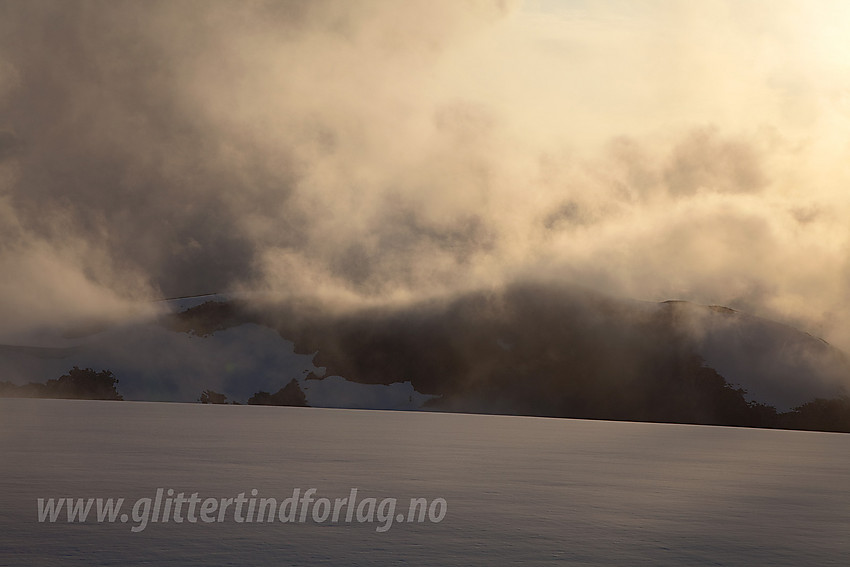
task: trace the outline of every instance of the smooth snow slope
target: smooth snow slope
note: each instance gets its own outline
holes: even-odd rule
[[[275,565],[427,565],[444,567],[509,565],[800,566],[845,566],[850,555],[850,434],[416,412],[390,412],[245,406],[7,399],[0,405],[0,565]],[[55,497],[153,497],[157,487],[219,499],[257,490],[260,496],[283,499],[295,489],[318,488],[317,497],[345,497],[356,487],[361,497],[446,499],[448,513],[440,523],[395,523],[383,534],[373,524],[317,523],[158,523],[132,534],[131,523],[38,523],[36,499]]]

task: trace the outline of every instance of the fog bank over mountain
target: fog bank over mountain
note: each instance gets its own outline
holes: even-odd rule
[[[116,1],[0,0],[0,321],[0,337],[5,344],[60,320],[112,320],[149,312],[150,299],[231,290],[263,291],[281,298],[310,296],[341,309],[410,304],[542,277],[654,302],[673,299],[728,306],[797,326],[848,349],[848,138],[850,115],[850,51],[845,40],[850,14],[845,2],[760,1],[563,3],[479,1],[464,2]]]
[[[243,299],[221,296],[170,301],[163,306],[171,311],[145,323],[131,322],[105,329],[68,329],[31,346],[0,345],[0,394],[26,397],[64,391],[42,382],[74,369],[93,369],[86,375],[109,371],[118,381],[116,395],[131,400],[266,404],[379,409],[430,409],[444,411],[850,431],[850,363],[846,354],[821,340],[788,326],[723,307],[680,302],[651,303],[612,297],[588,289],[538,282],[390,307],[384,305],[344,311],[328,310],[312,299],[281,302],[274,297]]]

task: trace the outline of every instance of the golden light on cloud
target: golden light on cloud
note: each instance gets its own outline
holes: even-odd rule
[[[796,322],[850,346],[847,306],[850,121],[850,6],[846,2],[678,1],[542,2],[234,2],[68,3],[48,1],[5,5],[0,31],[0,177],[3,181],[0,217],[11,219],[18,250],[78,241],[99,260],[83,267],[70,257],[57,270],[114,296],[181,295],[245,286],[286,294],[313,293],[371,302],[445,294],[520,278],[555,277],[644,300],[682,298],[737,307]],[[7,247],[0,255],[4,267],[20,261]],[[45,210],[61,211],[62,226],[46,221]],[[22,34],[41,39],[38,48],[23,48]]]

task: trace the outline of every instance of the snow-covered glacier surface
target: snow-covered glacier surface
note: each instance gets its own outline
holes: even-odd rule
[[[456,414],[161,403],[1,399],[0,410],[0,565],[498,565],[845,565],[850,546],[850,435],[791,431]],[[217,499],[251,494],[283,500],[297,489],[317,488],[315,498],[347,497],[357,487],[359,498],[398,498],[400,511],[411,498],[445,499],[445,515],[440,522],[395,522],[384,532],[367,522],[237,522],[229,515],[221,522],[151,523],[134,534],[132,521],[69,523],[63,514],[55,523],[38,521],[37,498],[125,498],[128,503],[155,496],[157,488]]]

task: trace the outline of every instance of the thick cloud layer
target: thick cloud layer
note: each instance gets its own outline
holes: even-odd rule
[[[502,283],[519,278],[558,278],[641,299],[677,298],[727,305],[791,321],[848,347],[848,172],[846,168],[850,111],[850,50],[843,39],[850,30],[850,10],[841,2],[687,2],[665,1],[586,3],[267,1],[0,1],[0,291],[3,340],[56,318],[122,315],[140,300],[242,288],[352,302],[402,300]]]

